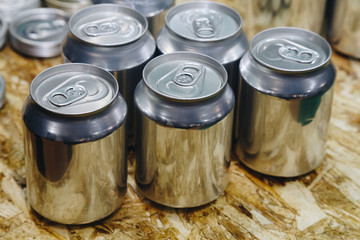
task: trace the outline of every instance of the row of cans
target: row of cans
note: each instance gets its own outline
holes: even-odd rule
[[[120,207],[126,193],[127,171],[127,144],[135,139],[135,154],[136,158],[135,177],[138,188],[146,197],[157,203],[176,208],[199,206],[211,202],[223,193],[228,183],[231,148],[245,165],[259,172],[273,176],[290,177],[304,174],[316,168],[324,159],[326,136],[331,110],[335,69],[331,61],[331,47],[324,38],[312,32],[297,28],[274,28],[258,33],[251,41],[247,51],[247,39],[242,29],[242,20],[238,13],[225,5],[213,2],[194,2],[179,5],[169,10],[166,16],[166,24],[159,34],[156,43],[147,29],[147,20],[142,14],[126,6],[107,4],[87,7],[72,15],[69,21],[69,33],[62,45],[64,64],[49,69],[41,73],[32,81],[29,98],[25,102],[22,115],[25,125],[25,144],[28,196],[31,206],[42,215],[54,221],[69,224],[82,224],[98,220],[110,214]],[[154,58],[156,45],[161,56]]]

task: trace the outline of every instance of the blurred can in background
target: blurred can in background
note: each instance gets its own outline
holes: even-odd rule
[[[137,185],[143,194],[153,201],[167,206],[179,208],[199,206],[211,202],[223,193],[228,183],[228,173],[230,162],[234,99],[234,93],[227,83],[227,74],[225,68],[214,59],[202,54],[183,52],[162,55],[150,61],[144,68],[143,79],[138,85],[135,92],[136,118],[137,129],[136,136],[136,168],[135,175]]]
[[[179,51],[187,51],[205,54],[214,58],[224,66],[228,74],[228,82],[235,94],[236,101],[234,115],[234,130],[237,129],[239,118],[238,114],[239,94],[239,71],[238,67],[240,59],[245,53],[248,45],[248,41],[246,36],[242,29],[242,18],[235,10],[223,4],[208,1],[186,2],[170,9],[167,14],[165,20],[165,25],[160,32],[157,39],[157,47],[161,54],[171,53]]]
[[[62,48],[63,58],[64,62],[81,63],[86,63],[95,65],[103,68],[111,72],[118,81],[121,93],[124,97],[128,105],[128,111],[127,126],[129,145],[133,145],[134,125],[134,106],[133,101],[134,91],[138,82],[142,79],[142,71],[144,66],[153,56],[155,52],[155,42],[147,28],[147,21],[145,17],[137,11],[129,7],[118,4],[98,4],[83,9],[72,15],[69,21],[69,34],[63,43]]]
[[[117,81],[111,74],[103,69],[88,64],[63,64],[48,69],[39,74],[32,82],[30,88],[30,95],[25,102],[22,111],[22,117],[25,125],[24,134],[25,157],[27,181],[27,192],[30,205],[41,215],[53,221],[66,224],[84,224],[104,218],[120,207],[125,197],[127,186],[127,160],[126,155],[127,147],[125,143],[126,136],[124,123],[127,113],[127,108],[124,98],[119,94]]]
[[[31,57],[37,57],[48,58],[57,56],[61,54],[61,44],[68,32],[68,26],[69,14],[61,10],[52,8],[37,8],[33,9],[27,10],[18,14],[9,25],[9,41],[11,45],[16,51]]]
[[[105,3],[109,3],[126,4],[132,7],[140,12],[147,18],[149,31],[153,34],[154,38],[156,38],[160,30],[164,24],[164,20],[167,10],[175,4],[175,0],[150,0],[152,1],[146,0],[92,0],[94,4]]]
[[[12,21],[17,15],[23,11],[28,10],[33,8],[37,8],[41,6],[41,1],[39,0],[0,0],[0,15],[3,19],[4,21],[8,23]]]
[[[270,175],[284,177],[292,177],[304,174],[316,168],[324,160],[328,126],[330,118],[333,93],[333,85],[335,78],[335,69],[331,61],[331,48],[327,41],[318,34],[300,28],[272,28],[259,33],[251,40],[249,50],[242,59],[240,65],[241,84],[239,137],[235,144],[235,152],[237,156],[245,165],[258,172]]]
[[[334,48],[338,51],[342,53],[356,58],[360,58],[360,0],[344,0],[340,1],[336,0],[329,0],[329,7],[328,30],[327,35],[328,39]]]
[[[92,1],[90,0],[45,0],[45,5],[48,7],[60,9],[70,14],[73,14],[77,11],[88,6],[92,5]]]
[[[1,50],[4,46],[6,42],[7,38],[7,24],[4,19],[0,16],[0,48]]]

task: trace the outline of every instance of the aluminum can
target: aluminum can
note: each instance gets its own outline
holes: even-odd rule
[[[144,16],[132,8],[117,4],[100,4],[85,8],[72,15],[69,21],[69,33],[62,46],[63,58],[64,62],[83,63],[93,64],[103,68],[111,72],[118,81],[121,93],[124,97],[128,105],[128,118],[127,122],[128,140],[128,145],[133,145],[134,126],[133,122],[134,106],[133,101],[134,91],[137,84],[142,78],[142,70],[145,65],[154,55],[156,46],[153,38],[147,29],[147,21]]]
[[[88,6],[92,5],[92,1],[90,0],[45,0],[45,4],[47,7],[56,8],[64,11],[72,15],[73,14],[79,10]]]
[[[157,203],[175,208],[194,207],[208,203],[214,200],[223,193],[228,183],[228,172],[230,164],[233,112],[235,100],[232,89],[227,83],[227,74],[225,68],[214,59],[202,54],[183,52],[162,55],[150,61],[145,67],[143,73],[143,79],[138,85],[135,91],[135,103],[137,110],[136,127],[137,125],[135,152],[136,150],[136,167],[135,174],[137,186],[146,197]]]
[[[37,8],[41,6],[41,4],[40,0],[0,0],[0,16],[6,21],[4,22],[10,23],[17,15],[23,11],[34,8]]]
[[[242,59],[240,65],[241,83],[240,112],[241,118],[238,138],[235,144],[235,152],[240,161],[250,168],[264,174],[282,177],[294,177],[310,172],[320,165],[325,156],[326,141],[333,94],[333,85],[335,78],[335,68],[331,61],[331,48],[327,41],[318,34],[304,29],[286,27],[269,29],[259,33],[251,40],[249,50]]]
[[[62,64],[48,69],[40,73],[32,82],[30,88],[30,95],[25,101],[22,112],[24,128],[25,161],[27,181],[27,194],[28,200],[33,209],[43,216],[53,221],[65,224],[85,224],[101,219],[111,214],[120,207],[125,197],[127,186],[127,165],[125,141],[126,137],[124,123],[127,113],[127,108],[124,98],[119,94],[117,81],[111,74],[103,69],[87,64]]]
[[[2,75],[0,73],[0,108],[2,108],[4,104],[5,100],[5,94],[6,86],[5,81]]]
[[[170,53],[178,51],[187,51],[205,54],[214,58],[226,67],[228,75],[228,81],[235,94],[236,102],[235,106],[234,129],[237,129],[239,118],[237,110],[239,102],[239,70],[238,68],[241,57],[245,54],[248,44],[246,36],[242,29],[242,20],[240,15],[233,9],[225,5],[219,3],[207,1],[200,1],[196,2],[190,2],[175,6],[168,11],[165,20],[165,25],[158,35],[157,42],[157,47],[161,53]]]
[[[327,37],[330,42],[335,49],[336,50],[344,54],[360,59],[360,23],[360,0],[344,0],[340,1],[336,0],[329,0],[329,18],[328,20],[329,24],[328,28]]]
[[[1,16],[0,17],[0,48],[1,50],[4,46],[6,42],[7,34],[7,24]]]
[[[51,8],[36,8],[34,9],[27,10],[18,14],[10,24],[9,29],[9,41],[13,49],[25,55],[33,57],[48,58],[57,56],[61,54],[61,43],[66,36],[68,31],[68,21],[70,16],[63,11]]]
[[[149,31],[153,34],[154,38],[156,38],[160,30],[163,26],[165,21],[165,17],[167,10],[175,5],[175,0],[150,0],[152,1],[146,0],[93,0],[93,4],[105,3],[109,3],[126,4],[132,7],[140,12],[147,18]]]

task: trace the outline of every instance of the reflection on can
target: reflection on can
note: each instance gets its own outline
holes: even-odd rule
[[[331,48],[324,38],[313,32],[297,28],[274,28],[259,33],[252,39],[249,50],[241,61],[240,66],[241,81],[240,114],[241,118],[238,137],[235,144],[235,152],[238,158],[247,166],[259,172],[270,175],[285,177],[292,177],[304,174],[316,168],[324,158],[328,125],[330,117],[333,92],[333,85],[335,78],[335,69],[331,61]]]
[[[125,101],[118,91],[118,85],[116,79],[108,72],[92,65],[82,64],[62,64],[46,70],[38,75],[32,82],[30,89],[30,94],[23,107],[22,116],[24,123],[24,137],[28,200],[33,208],[40,214],[53,221],[66,224],[83,224],[95,221],[107,216],[120,207],[125,197],[127,180],[127,166],[125,138],[126,138],[124,123],[127,113],[127,107]]]
[[[230,164],[230,159],[234,97],[233,91],[227,83],[227,76],[225,68],[215,60],[204,55],[186,52],[178,52],[157,57],[148,63],[144,69],[144,78],[138,85],[135,92],[135,104],[137,109],[136,158],[136,181],[139,188],[144,195],[155,202],[172,207],[195,207],[211,202],[223,193],[228,183],[228,171]]]

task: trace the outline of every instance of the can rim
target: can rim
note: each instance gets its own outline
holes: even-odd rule
[[[104,69],[100,67],[91,64],[79,63],[66,63],[58,65],[49,68],[41,72],[32,80],[29,90],[30,94],[30,98],[39,106],[44,109],[48,111],[59,115],[70,116],[77,116],[90,115],[102,110],[108,107],[116,98],[119,94],[119,86],[117,81],[111,73]],[[46,79],[59,73],[62,69],[64,71],[60,73],[82,70],[80,69],[83,68],[85,73],[97,73],[101,74],[112,81],[110,84],[114,88],[114,92],[112,97],[106,105],[96,108],[90,111],[85,111],[85,110],[74,113],[65,113],[59,112],[55,110],[44,106],[38,99],[35,94],[37,87]]]
[[[1,73],[0,76],[0,109],[3,105],[5,100],[5,96],[6,86],[5,80],[2,75]]]
[[[5,12],[12,12],[21,10],[26,9],[30,6],[37,6],[41,3],[40,2],[39,0],[23,0],[16,4],[8,5],[5,8],[1,8],[0,6],[0,12],[4,11]]]
[[[183,51],[180,51],[161,55],[154,58],[149,62],[145,66],[142,73],[142,78],[148,88],[155,93],[160,96],[164,98],[168,99],[172,101],[183,102],[191,102],[202,101],[213,97],[217,95],[222,92],[225,88],[227,84],[228,80],[228,75],[226,70],[224,66],[215,59],[207,55],[199,53],[189,52]],[[149,73],[154,66],[158,66],[163,62],[168,62],[172,60],[178,60],[178,56],[185,56],[187,57],[182,59],[184,60],[188,59],[192,60],[196,60],[200,62],[204,62],[220,72],[219,74],[222,78],[222,82],[220,88],[216,91],[212,93],[202,96],[191,98],[180,97],[176,97],[166,94],[162,93],[156,89],[154,89],[148,81],[147,77]]]
[[[99,4],[91,5],[80,10],[73,14],[70,18],[68,24],[70,33],[75,36],[79,40],[87,43],[92,45],[108,47],[124,45],[131,43],[136,41],[145,35],[148,29],[148,22],[145,16],[137,10],[125,5],[117,4],[105,3],[103,4]],[[98,8],[100,7],[105,8],[101,10],[108,10],[112,12],[121,13],[126,12],[128,16],[132,16],[140,22],[143,27],[143,31],[135,38],[123,43],[105,43],[99,44],[83,38],[76,33],[74,26],[78,19],[82,17],[87,15],[87,11],[91,11],[94,8]]]
[[[14,20],[10,23],[9,28],[9,33],[10,42],[15,48],[23,53],[33,56],[38,57],[51,57],[56,56],[60,54],[60,46],[63,39],[59,38],[59,39],[44,41],[38,41],[27,39],[21,36],[17,32],[17,27],[26,20],[27,17],[36,17],[43,16],[56,15],[66,20],[66,23],[69,18],[69,14],[59,9],[51,8],[34,8],[25,11],[16,16]],[[36,51],[40,49],[44,51]]]
[[[5,20],[4,20],[2,16],[0,16],[0,47],[1,49],[6,40],[6,34],[8,26],[8,25]]]
[[[175,6],[169,9],[165,16],[165,27],[169,29],[172,33],[176,34],[176,35],[189,40],[200,42],[215,42],[222,41],[226,39],[228,39],[241,33],[242,29],[243,21],[241,16],[237,11],[230,7],[224,4],[218,2],[204,1],[193,1],[191,2],[186,2]],[[179,33],[173,30],[170,25],[170,21],[172,18],[174,16],[185,9],[191,9],[197,6],[203,8],[212,8],[210,7],[214,6],[217,8],[224,9],[231,17],[235,19],[236,23],[238,23],[238,28],[232,34],[225,36],[217,38],[211,39],[204,39],[192,37],[182,34]]]
[[[301,73],[310,72],[328,65],[331,62],[332,50],[330,45],[325,38],[316,33],[306,29],[295,27],[276,27],[274,28],[270,28],[262,31],[256,34],[251,40],[249,46],[249,50],[250,54],[258,63],[267,68],[275,70],[275,71],[291,73]],[[259,38],[261,39],[263,35],[267,35],[267,34],[275,32],[275,33],[279,32],[283,32],[283,31],[301,32],[308,35],[313,39],[322,42],[324,49],[327,54],[326,58],[322,63],[309,68],[297,69],[286,69],[272,65],[258,58],[254,51],[255,47],[259,42]]]

